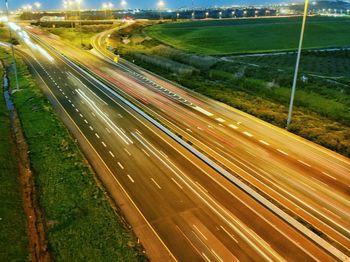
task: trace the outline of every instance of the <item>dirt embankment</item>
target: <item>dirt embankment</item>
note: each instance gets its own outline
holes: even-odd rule
[[[16,146],[14,149],[15,154],[18,164],[20,187],[22,197],[22,201],[27,221],[27,227],[29,247],[29,251],[31,255],[31,260],[34,261],[44,262],[51,261],[47,246],[47,242],[45,232],[42,212],[38,204],[33,172],[32,174],[30,166],[30,162],[28,154],[29,153],[29,149],[21,127],[21,123],[16,111],[15,107],[11,106],[9,109],[12,135]],[[8,85],[7,73],[5,69],[4,74],[5,83],[4,90],[8,95],[10,88]],[[10,96],[5,96],[8,104],[13,105]],[[6,68],[3,63],[2,64],[2,68]]]

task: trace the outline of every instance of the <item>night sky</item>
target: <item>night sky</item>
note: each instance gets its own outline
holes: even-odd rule
[[[274,2],[280,2],[282,1],[274,0],[269,1],[265,0],[234,0],[236,1],[228,0],[194,0],[194,6],[197,7],[219,6],[223,5],[252,4],[264,4]],[[126,7],[133,8],[144,8],[151,9],[156,7],[158,0],[127,0],[128,6]],[[113,0],[83,0],[83,8],[100,8],[103,2],[112,2],[116,8],[120,6],[120,0],[117,1]],[[167,8],[171,8],[192,7],[192,0],[164,0]],[[63,0],[38,0],[42,5],[42,9],[58,9],[62,7]],[[32,4],[37,0],[8,0],[9,2],[10,9],[16,9],[26,4]],[[4,4],[0,4],[0,9],[4,9]],[[2,3],[4,0],[0,0]]]

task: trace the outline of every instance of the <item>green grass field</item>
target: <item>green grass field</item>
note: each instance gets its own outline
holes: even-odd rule
[[[28,243],[26,228],[26,221],[24,211],[22,205],[22,199],[20,191],[18,168],[17,169],[18,164],[15,158],[15,153],[13,150],[15,146],[11,137],[10,120],[8,112],[5,103],[3,88],[3,75],[1,70],[0,77],[0,83],[1,87],[0,96],[0,204],[0,257],[0,261],[26,261],[29,256]],[[8,57],[0,52],[0,60]]]
[[[182,50],[209,55],[222,55],[238,53],[247,53],[291,50],[297,48],[301,24],[301,17],[294,17],[292,18],[252,19],[230,20],[219,20],[199,21],[179,23],[169,23],[148,27],[147,31],[150,36],[166,44]],[[307,23],[304,46],[306,48],[342,47],[350,45],[350,18],[316,17],[309,17]]]

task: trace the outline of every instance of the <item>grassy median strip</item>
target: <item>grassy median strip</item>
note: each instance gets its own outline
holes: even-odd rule
[[[11,136],[11,132],[9,116],[4,97],[3,80],[3,75],[1,70],[0,77],[0,83],[1,87],[0,98],[0,204],[0,261],[26,261],[29,254],[28,247],[28,242],[26,228],[26,221],[22,203],[22,199],[20,191],[20,185],[18,173],[18,164],[15,159],[15,146]],[[2,54],[0,54],[0,59],[2,58]]]
[[[121,218],[111,207],[104,193],[97,184],[92,172],[68,131],[57,117],[48,101],[33,81],[23,61],[18,60],[21,91],[14,94],[14,100],[30,150],[30,158],[37,188],[39,201],[45,216],[45,224],[50,251],[55,261],[138,261],[146,260],[140,248],[136,243],[132,233],[127,230]],[[10,81],[14,86],[14,77],[12,73]]]

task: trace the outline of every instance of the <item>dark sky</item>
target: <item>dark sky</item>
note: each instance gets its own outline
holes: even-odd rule
[[[202,7],[219,5],[256,4],[264,4],[274,2],[281,2],[277,0],[220,0],[194,0],[194,7]],[[128,7],[133,8],[155,8],[157,4],[158,0],[127,0]],[[112,2],[116,8],[120,5],[120,0],[117,1],[113,0],[83,0],[83,6],[86,8],[100,8],[103,2]],[[192,0],[164,0],[167,8],[192,7]],[[62,7],[63,0],[38,0],[42,5],[42,9],[57,9]],[[8,0],[9,2],[10,9],[16,9],[26,4],[32,4],[37,0]],[[0,4],[0,9],[4,9],[4,4]],[[2,2],[5,0],[0,0]]]

